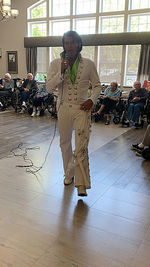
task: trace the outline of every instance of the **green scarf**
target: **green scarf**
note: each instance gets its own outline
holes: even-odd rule
[[[77,57],[73,65],[72,70],[69,65],[67,69],[71,82],[73,83],[71,84],[75,84],[76,77],[78,69],[79,61],[80,61],[78,57]]]

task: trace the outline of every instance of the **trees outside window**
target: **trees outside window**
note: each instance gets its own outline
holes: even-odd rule
[[[134,9],[132,10],[137,9],[142,9],[147,8],[145,9],[150,8],[150,0],[131,0],[130,4],[130,8],[131,10]]]
[[[102,3],[102,5],[100,7],[100,11],[105,12],[116,11],[120,11],[125,9],[125,0],[103,0]]]
[[[28,19],[32,19],[43,18],[47,16],[47,1],[39,1],[30,8],[28,10]]]
[[[95,13],[96,11],[96,0],[74,0],[74,13],[75,15],[84,14],[88,14]]]
[[[112,17],[103,17],[100,19],[100,23],[99,32],[104,33],[112,33],[123,32],[124,26],[124,17],[122,16],[114,16]]]
[[[137,32],[150,31],[150,14],[145,14],[147,15],[141,14],[143,15],[138,14],[140,15],[131,15],[129,18],[129,31],[133,32]]]
[[[110,83],[113,81],[118,81],[120,80],[121,72],[122,53],[122,46],[103,46],[99,47],[99,71],[100,79],[102,83]]]
[[[47,35],[46,24],[47,23],[38,22],[36,23],[30,23],[28,24],[29,30],[29,34],[27,34],[31,37],[36,37],[45,36]]]

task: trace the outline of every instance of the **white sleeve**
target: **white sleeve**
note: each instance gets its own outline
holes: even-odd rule
[[[91,75],[90,80],[92,83],[92,94],[90,98],[88,99],[91,99],[94,104],[96,103],[99,96],[102,88],[100,82],[99,77],[97,72],[96,67],[94,63],[94,62],[91,61],[92,65],[91,66]]]
[[[59,87],[60,83],[61,85],[64,79],[62,74],[61,73],[61,65],[59,60],[57,59],[53,61],[52,61],[49,67],[48,73],[47,74],[47,78],[46,85],[47,91],[48,93],[52,93],[57,87]]]

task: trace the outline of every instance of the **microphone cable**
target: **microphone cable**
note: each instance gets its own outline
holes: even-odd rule
[[[48,155],[50,151],[51,147],[56,135],[57,123],[57,118],[54,125],[54,130],[52,138],[47,151],[43,162],[41,166],[38,166],[34,165],[33,161],[27,157],[27,154],[28,150],[39,150],[40,148],[41,147],[37,146],[30,148],[25,148],[25,152],[21,154],[16,154],[14,151],[18,149],[20,149],[22,150],[23,143],[20,143],[17,147],[12,149],[12,150],[9,152],[13,154],[13,156],[19,156],[23,157],[24,161],[30,163],[27,165],[16,165],[16,167],[22,168],[26,168],[26,172],[30,173],[35,175],[37,173],[41,170],[46,162]],[[60,98],[60,102],[58,108],[56,107],[57,109],[57,114],[58,114],[60,107],[63,102],[63,95],[64,79],[65,71],[64,71],[62,83],[62,90]],[[69,60],[69,56],[66,52],[64,60]],[[56,106],[57,106],[57,102],[56,101]]]

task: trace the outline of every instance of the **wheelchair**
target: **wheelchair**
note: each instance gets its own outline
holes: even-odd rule
[[[12,89],[6,89],[8,90],[4,90],[0,96],[0,110],[2,111],[6,110],[9,106],[11,106],[12,101],[12,97],[13,93]]]
[[[11,99],[11,103],[12,107],[16,110],[14,111],[17,112],[17,113],[21,111],[22,107],[21,91],[20,88],[16,88],[13,93]],[[33,90],[32,93],[31,92],[27,101],[26,100],[26,104],[27,108],[26,109],[27,113],[31,114],[33,109],[33,103],[32,105],[33,99],[34,95],[35,97],[36,91],[37,90]]]
[[[119,124],[123,117],[126,104],[126,101],[122,99],[121,94],[119,100],[117,103],[115,108],[109,112],[110,116],[113,116],[113,120],[114,124]],[[99,114],[95,114],[100,108],[103,101],[103,98],[100,96],[98,99],[98,100],[94,108],[93,113],[95,115],[92,115],[92,121],[94,116],[95,123],[96,122],[100,121],[102,120],[103,122],[105,113],[105,107],[104,109],[100,115]]]
[[[145,120],[146,118],[147,123],[150,124],[150,97],[148,98],[143,110],[142,110],[139,118],[139,122],[137,127],[135,128],[143,128],[144,126]],[[122,126],[124,127],[128,127],[129,125],[129,123],[126,123],[128,110],[128,102],[126,105],[122,119]]]
[[[146,105],[145,110],[147,121],[148,124],[150,124],[150,95],[149,93],[149,97],[148,97]]]
[[[46,110],[49,112],[52,117],[57,118],[57,107],[56,109],[57,101],[57,97],[56,95],[52,93],[47,93],[49,94],[45,97],[43,98],[40,114],[40,116],[43,116]],[[33,108],[32,109],[33,111]]]
[[[10,106],[14,107],[16,103],[16,94],[17,86],[17,82],[21,80],[20,78],[16,78],[12,79],[14,80],[14,88],[12,89],[8,89],[2,92],[4,93],[0,95],[0,108],[1,110],[5,110]],[[2,83],[2,79],[0,82],[1,83]]]

